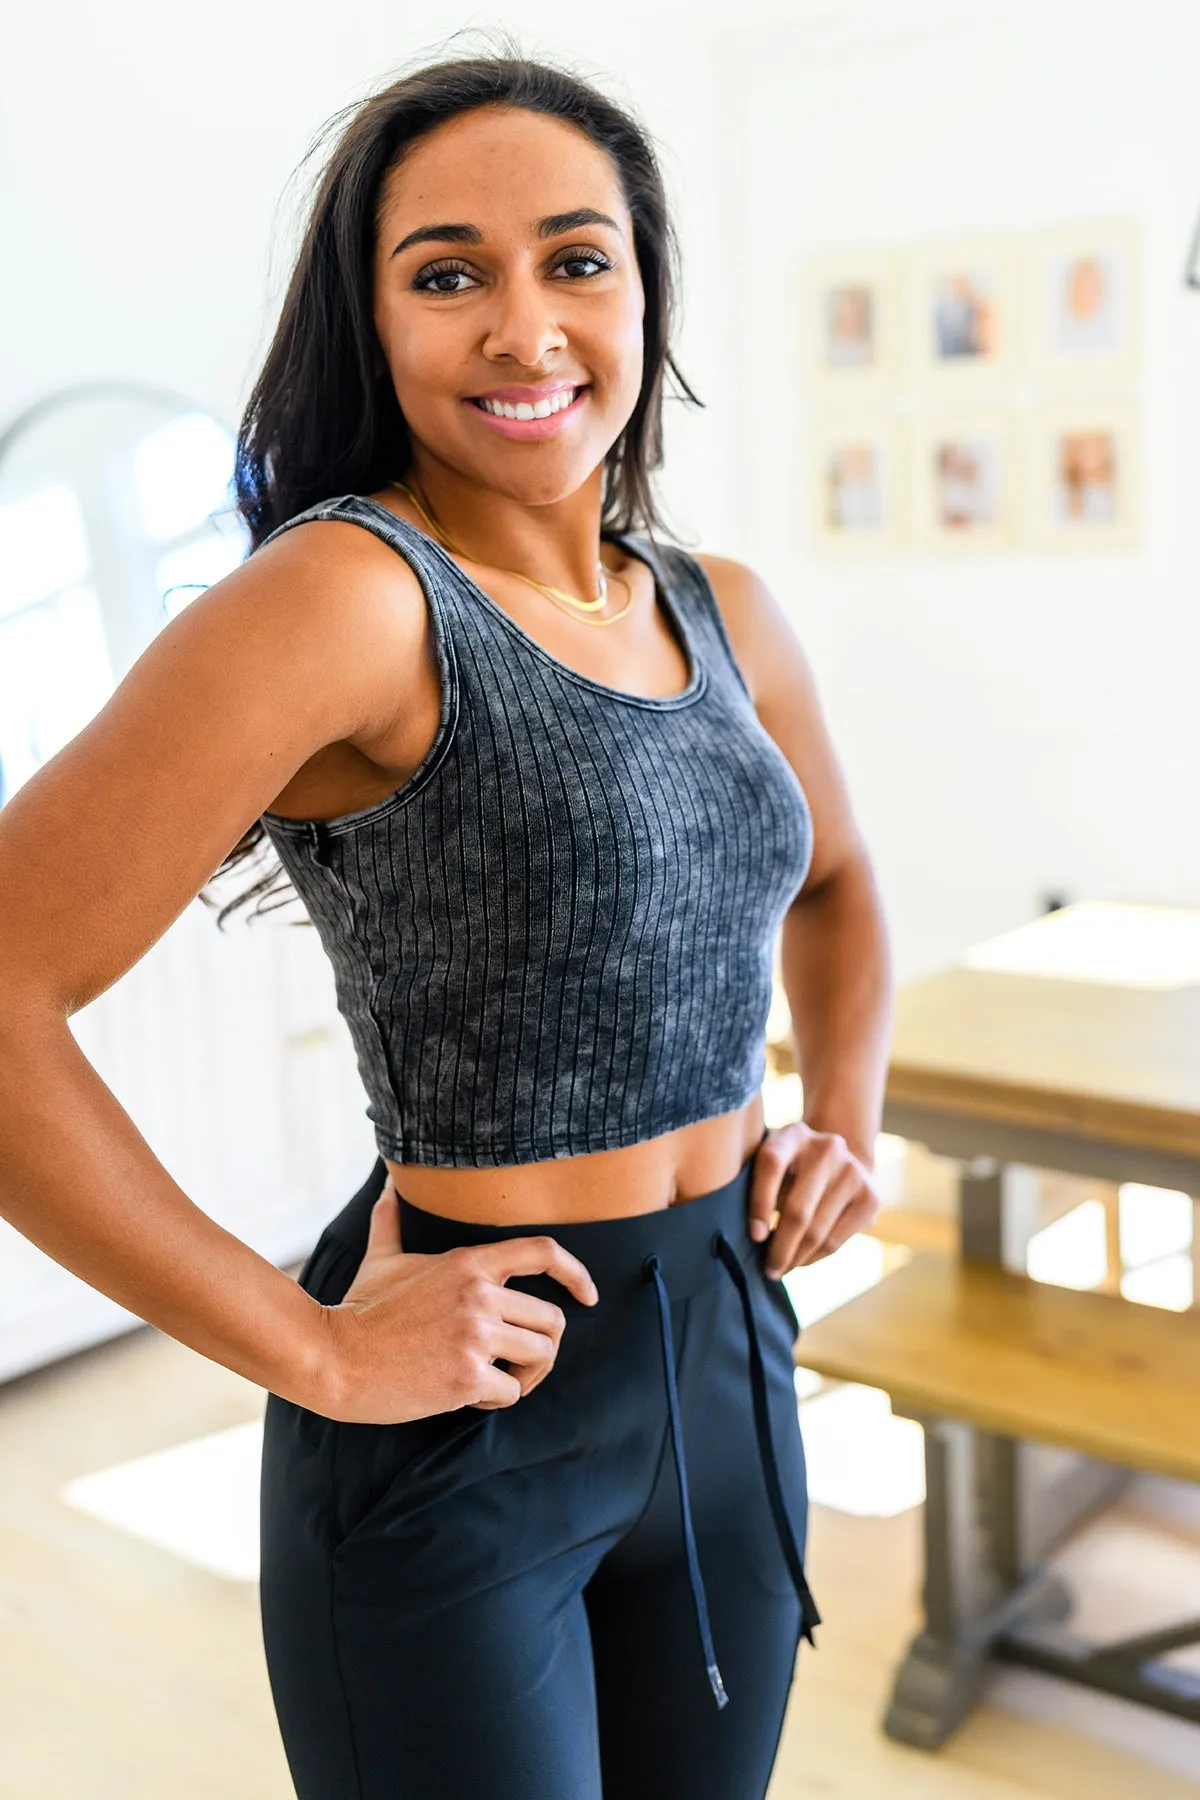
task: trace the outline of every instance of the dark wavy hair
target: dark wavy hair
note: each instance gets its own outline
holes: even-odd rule
[[[630,113],[575,73],[522,56],[505,33],[501,53],[441,60],[418,68],[334,116],[317,135],[304,163],[338,133],[320,177],[273,339],[244,411],[238,435],[235,480],[237,507],[255,549],[276,527],[325,498],[373,492],[409,469],[410,434],[383,360],[373,320],[373,263],[381,190],[387,175],[419,139],[461,113],[485,106],[519,108],[561,119],[584,133],[611,158],[627,202],[645,300],[643,380],[634,410],[606,458],[600,531],[667,531],[654,496],[652,475],[663,463],[662,404],[668,371],[686,400],[701,405],[671,355],[680,259],[652,138]],[[254,898],[256,914],[287,903],[293,893],[277,861],[273,869],[219,911],[218,922]],[[216,879],[265,853],[269,841],[258,819],[214,874]]]

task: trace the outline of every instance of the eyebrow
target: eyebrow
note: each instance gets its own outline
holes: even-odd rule
[[[581,207],[565,212],[546,216],[536,222],[536,233],[539,238],[547,239],[591,225],[603,225],[618,233],[620,229],[615,219],[591,207]],[[391,252],[392,258],[415,243],[429,242],[480,244],[484,235],[477,226],[467,223],[441,223],[419,227],[405,236]]]

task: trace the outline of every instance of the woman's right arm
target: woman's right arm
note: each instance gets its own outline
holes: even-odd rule
[[[556,1308],[504,1288],[499,1259],[402,1257],[372,1305],[328,1309],[193,1203],[173,1180],[76,1044],[67,1021],[134,965],[178,917],[295,772],[323,746],[347,740],[369,755],[396,720],[401,672],[427,652],[427,613],[415,575],[393,552],[349,523],[296,526],[194,602],[155,637],[99,714],[0,809],[0,1214],[54,1260],[165,1333],[287,1399],[329,1415],[389,1422],[467,1403],[509,1403],[543,1374],[557,1347]],[[556,1245],[540,1264],[586,1299],[587,1272]],[[523,1346],[532,1372],[526,1381],[496,1368],[486,1353],[495,1341],[518,1367]]]

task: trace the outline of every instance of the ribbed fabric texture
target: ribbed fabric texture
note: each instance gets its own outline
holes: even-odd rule
[[[558,662],[471,580],[433,539],[365,497],[347,496],[307,509],[270,536],[315,518],[357,523],[387,542],[415,568],[427,598],[443,682],[437,735],[420,767],[391,797],[323,823],[263,814],[263,823],[332,961],[339,1005],[353,1039],[380,1155],[397,1163],[498,1167],[624,1147],[746,1104],[761,1088],[777,929],[811,864],[811,811],[794,771],[756,717],[703,566],[687,552],[627,534],[615,540],[653,568],[660,602],[687,656],[690,680],[678,695],[650,699],[613,690]]]

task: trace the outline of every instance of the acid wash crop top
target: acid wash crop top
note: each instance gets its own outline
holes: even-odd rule
[[[613,539],[654,571],[659,602],[688,660],[688,684],[676,695],[646,698],[610,688],[558,662],[467,576],[437,542],[373,500],[347,495],[302,511],[263,541],[310,520],[350,521],[372,532],[410,562],[425,591],[441,674],[441,711],[435,739],[418,768],[393,794],[370,806],[321,822],[263,813],[262,821],[332,963],[339,1009],[351,1033],[380,1156],[393,1162],[452,1167],[522,1164],[626,1147],[747,1104],[762,1086],[777,931],[812,862],[812,814],[794,771],[757,717],[706,574],[691,553],[627,535]]]

